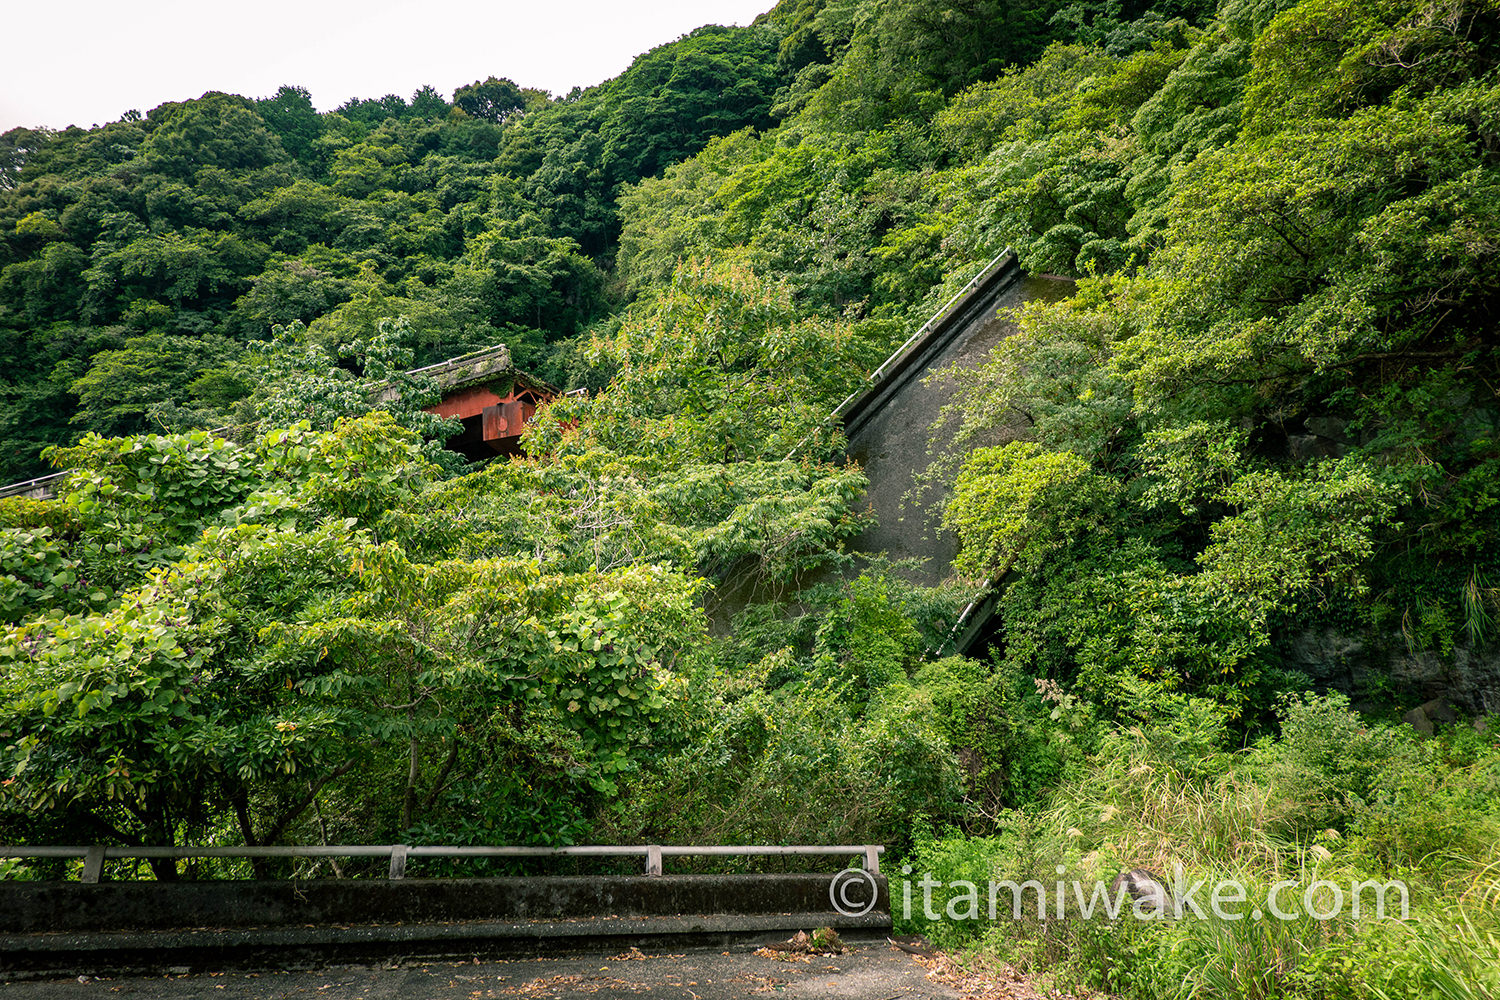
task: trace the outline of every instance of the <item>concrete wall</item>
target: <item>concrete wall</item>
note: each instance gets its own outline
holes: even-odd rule
[[[0,933],[79,932],[217,927],[228,928],[360,923],[591,918],[722,914],[817,913],[831,910],[828,875],[799,875],[574,877],[458,879],[154,882],[79,883],[49,882],[0,882]],[[889,913],[883,878],[878,880],[882,895],[875,910]]]
[[[935,458],[927,451],[941,408],[952,400],[957,386],[950,380],[929,377],[934,371],[952,366],[971,368],[984,364],[994,347],[1017,331],[1012,319],[1001,313],[1035,301],[1056,301],[1072,294],[1074,283],[1065,279],[1027,275],[1016,268],[998,276],[991,293],[978,295],[955,314],[944,332],[902,377],[894,378],[847,420],[848,454],[863,466],[871,482],[866,498],[878,521],[852,542],[851,549],[863,552],[887,552],[893,559],[926,558],[925,569],[914,574],[914,582],[931,586],[949,576],[957,549],[955,538],[938,532],[928,513],[938,496],[909,497],[917,477]]]
[[[339,962],[386,961],[392,958],[467,959],[487,956],[643,948],[740,947],[788,939],[794,932],[832,926],[848,939],[879,939],[891,930],[886,880],[876,875],[877,903],[867,914],[847,917],[832,910],[829,875],[699,876],[197,882],[0,883],[0,979],[237,968],[285,969]],[[850,889],[849,897],[862,903],[867,898]]]

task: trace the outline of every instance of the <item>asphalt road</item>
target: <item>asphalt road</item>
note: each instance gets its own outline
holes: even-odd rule
[[[435,962],[396,967],[346,967],[311,971],[206,973],[151,977],[115,977],[0,983],[0,1000],[94,1000],[98,998],[127,997],[157,1000],[441,1000],[558,999],[588,996],[602,1000],[727,1000],[731,998],[842,998],[846,1000],[955,1000],[960,994],[926,977],[927,969],[905,953],[886,945],[855,946],[843,955],[771,956],[746,952],[623,953],[458,964]]]

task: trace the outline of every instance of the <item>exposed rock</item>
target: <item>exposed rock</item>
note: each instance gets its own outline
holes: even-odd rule
[[[1409,711],[1402,716],[1402,721],[1420,734],[1427,736],[1435,735],[1435,725],[1425,714],[1422,709],[1418,707]]]
[[[1320,458],[1340,458],[1347,452],[1347,446],[1339,442],[1333,441],[1316,434],[1288,435],[1287,446],[1290,457],[1296,462],[1305,462]]]
[[[1423,699],[1422,708],[1441,700],[1445,717],[1427,716],[1429,722],[1449,723],[1461,716],[1475,717],[1500,713],[1500,651],[1456,646],[1451,653],[1409,650],[1400,633],[1391,634],[1380,647],[1332,627],[1298,634],[1287,650],[1287,665],[1309,675],[1317,686],[1345,692],[1358,704],[1377,688],[1393,686],[1412,700]]]
[[[1336,417],[1309,417],[1304,422],[1304,427],[1312,434],[1336,442],[1345,443],[1349,440],[1346,433],[1347,421]]]
[[[1134,868],[1116,876],[1110,887],[1110,895],[1113,899],[1122,888],[1129,897],[1138,902],[1137,911],[1143,915],[1164,916],[1169,912],[1173,904],[1173,896],[1163,877],[1147,869]]]
[[[1434,735],[1437,724],[1451,724],[1457,720],[1457,714],[1447,698],[1438,698],[1412,709],[1403,715],[1403,721],[1424,735]]]

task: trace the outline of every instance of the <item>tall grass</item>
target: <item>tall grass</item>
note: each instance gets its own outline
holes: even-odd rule
[[[1370,993],[1382,1000],[1404,1000],[1411,997],[1435,997],[1444,1000],[1500,1000],[1500,943],[1491,912],[1489,926],[1481,926],[1472,912],[1462,908],[1455,908],[1442,914],[1422,920],[1406,928],[1414,964],[1409,977],[1389,986],[1373,985]]]
[[[1423,743],[1401,731],[1366,724],[1336,698],[1302,698],[1287,707],[1281,739],[1230,752],[1211,724],[1186,733],[1181,722],[1122,727],[1102,735],[1093,756],[1053,793],[1043,808],[1011,815],[997,835],[980,841],[955,835],[919,841],[914,868],[944,880],[1013,877],[1052,883],[1061,864],[1075,877],[1105,880],[1137,866],[1170,875],[1179,864],[1192,881],[1240,883],[1250,901],[1264,900],[1273,882],[1292,880],[1298,887],[1279,898],[1290,901],[1314,881],[1402,880],[1411,894],[1411,919],[1376,920],[1345,911],[1322,921],[1301,912],[1292,919],[1203,919],[1083,921],[1074,914],[1048,921],[1002,919],[989,926],[924,927],[947,942],[997,952],[1066,988],[1089,987],[1140,1000],[1357,1000],[1500,1000],[1500,853],[1495,832],[1500,815],[1500,746],[1470,735]]]
[[[1092,768],[1059,789],[1042,818],[1044,827],[1095,847],[1105,855],[1130,867],[1146,867],[1164,871],[1177,862],[1188,868],[1229,865],[1253,867],[1270,876],[1281,873],[1289,843],[1275,835],[1276,801],[1271,789],[1233,768],[1233,755],[1221,753],[1195,761],[1191,773],[1151,752],[1151,741],[1137,726],[1106,738]]]

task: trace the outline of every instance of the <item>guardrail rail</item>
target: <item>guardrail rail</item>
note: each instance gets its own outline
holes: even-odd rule
[[[858,855],[865,871],[879,875],[879,858],[886,848],[882,845],[759,845],[737,846],[646,845],[588,845],[557,847],[400,845],[241,846],[210,847],[170,846],[60,846],[32,847],[0,846],[0,859],[84,859],[80,882],[99,883],[105,860],[146,859],[243,858],[247,859],[389,857],[388,879],[404,879],[408,859],[428,857],[476,858],[577,856],[644,857],[646,876],[663,875],[663,860],[668,857],[703,856],[820,856]]]
[[[41,497],[48,497],[54,492],[57,482],[68,475],[67,471],[54,473],[24,481],[0,486],[0,499],[29,496],[35,494]]]

